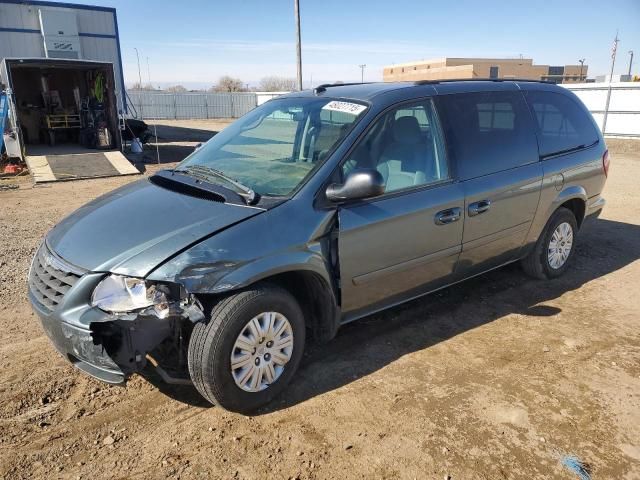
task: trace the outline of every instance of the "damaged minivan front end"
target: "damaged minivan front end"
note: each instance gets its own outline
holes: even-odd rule
[[[151,282],[143,279],[112,274],[88,272],[70,264],[51,252],[44,241],[33,260],[29,274],[29,297],[46,333],[58,351],[77,367],[86,373],[108,383],[121,384],[132,374],[142,372],[150,360],[164,380],[175,383],[187,382],[185,348],[186,341],[194,323],[204,320],[203,308],[198,299],[178,284]],[[167,373],[160,365],[171,365],[172,373]]]
[[[29,299],[53,345],[67,360],[91,376],[112,384],[123,384],[133,373],[160,378],[167,383],[190,383],[210,402],[245,412],[267,402],[286,386],[300,363],[307,337],[326,342],[335,335],[340,321],[340,283],[337,247],[337,205],[313,202],[334,167],[327,162],[349,136],[358,136],[354,128],[369,109],[366,101],[349,102],[313,95],[293,95],[274,99],[255,109],[219,133],[174,168],[162,170],[95,199],[54,225],[37,251],[29,275]],[[228,399],[211,397],[220,385]],[[292,141],[282,140],[296,131]]]

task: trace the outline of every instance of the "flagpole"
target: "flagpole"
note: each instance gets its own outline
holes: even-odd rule
[[[618,31],[616,31],[616,37],[615,37],[612,49],[612,61],[607,94],[604,116],[603,121],[602,132],[603,136],[605,134],[609,108],[612,89],[612,85],[614,68],[617,50],[617,46],[619,42],[618,35]]]

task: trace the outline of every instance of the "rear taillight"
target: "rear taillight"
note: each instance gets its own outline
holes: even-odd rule
[[[608,173],[610,164],[608,150],[605,150],[605,151],[602,158],[603,170],[606,176],[608,177]]]

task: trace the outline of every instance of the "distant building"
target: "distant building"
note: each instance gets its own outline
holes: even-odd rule
[[[541,65],[534,65],[532,59],[502,59],[480,58],[445,58],[417,61],[384,67],[383,78],[384,82],[452,79],[493,78],[514,78],[549,81],[555,83],[576,83],[586,81],[588,65],[572,65],[557,66]]]

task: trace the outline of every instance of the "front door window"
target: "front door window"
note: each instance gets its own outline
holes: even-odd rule
[[[390,111],[377,121],[349,157],[343,166],[344,175],[357,168],[375,168],[384,176],[387,193],[441,181],[449,178],[449,172],[445,156],[441,133],[434,109],[430,99],[412,104],[406,104]]]

